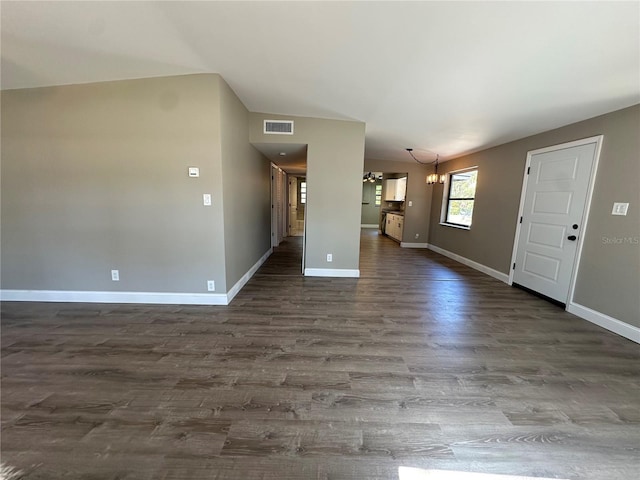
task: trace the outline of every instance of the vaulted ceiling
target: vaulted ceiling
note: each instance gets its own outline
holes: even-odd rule
[[[431,161],[436,153],[448,159],[618,109],[640,102],[640,2],[634,2],[257,2],[1,2],[1,83],[7,89],[206,72],[221,73],[250,111],[366,121],[366,157],[412,162],[404,148],[413,146],[416,157]]]

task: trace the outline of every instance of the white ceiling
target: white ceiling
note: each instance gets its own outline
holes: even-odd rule
[[[366,157],[411,161],[404,147],[413,147],[417,158],[432,160],[434,152],[447,159],[635,104],[640,102],[640,2],[183,2],[1,2],[1,82],[4,89],[205,72],[221,73],[250,111],[365,121],[367,126]]]

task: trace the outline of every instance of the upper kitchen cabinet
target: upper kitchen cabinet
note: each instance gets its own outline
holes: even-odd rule
[[[406,195],[407,177],[403,177],[401,178],[387,179],[385,185],[385,201],[404,201]]]

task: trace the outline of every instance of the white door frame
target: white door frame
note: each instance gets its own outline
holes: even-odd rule
[[[297,232],[297,225],[294,226],[292,219],[292,212],[295,202],[296,214],[297,212],[298,180],[296,176],[291,175],[287,175],[288,192],[287,205],[288,208],[287,213],[288,226],[287,231],[288,236],[293,236],[293,232]],[[292,193],[296,197],[292,199]]]
[[[527,152],[527,156],[524,173],[523,183],[518,213],[514,243],[509,272],[508,284],[513,285],[514,270],[513,266],[516,261],[518,249],[518,244],[520,236],[521,224],[519,220],[523,215],[524,206],[529,175],[527,173],[530,167],[532,155],[541,154],[594,143],[596,144],[595,155],[588,185],[583,215],[580,223],[582,232],[578,237],[577,248],[570,281],[568,297],[566,301],[566,310],[573,301],[575,287],[585,234],[586,233],[593,191],[603,140],[603,134],[583,139],[533,150]]]
[[[284,218],[288,215],[287,197],[288,193],[287,183],[284,171],[279,167],[271,162],[271,247],[278,247],[287,232],[288,218]]]
[[[277,246],[277,238],[276,234],[277,230],[276,203],[276,182],[275,178],[277,170],[275,169],[277,168],[275,164],[271,163],[270,166],[271,188],[271,207],[270,211],[271,217],[271,246],[272,248]]]
[[[307,229],[308,210],[309,198],[309,183],[308,172],[306,172],[304,177],[307,186],[306,191],[306,197],[305,202],[303,222],[304,222],[302,244],[302,253],[301,272],[304,276],[306,261],[306,251]]]

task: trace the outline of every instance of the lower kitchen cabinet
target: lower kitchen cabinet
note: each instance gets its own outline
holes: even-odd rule
[[[386,224],[385,233],[390,237],[400,242],[402,241],[403,228],[404,218],[402,215],[390,214],[386,214]]]

